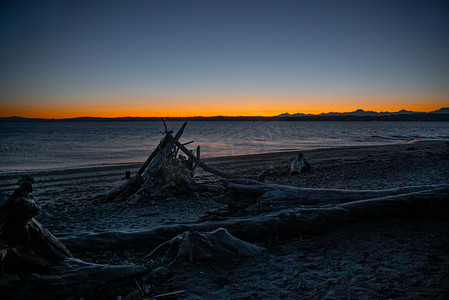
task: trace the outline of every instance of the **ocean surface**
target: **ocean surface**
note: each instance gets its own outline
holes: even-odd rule
[[[0,123],[0,174],[21,171],[30,171],[51,169],[84,167],[145,161],[163,136],[163,124],[159,122],[27,122],[25,123]],[[187,125],[180,142],[194,141],[193,145],[186,146],[193,150],[200,144],[202,157],[228,156],[279,151],[302,150],[348,146],[392,144],[404,143],[414,140],[431,140],[438,139],[449,140],[449,122],[392,122],[316,121],[190,121]],[[181,127],[182,122],[169,122],[169,129],[176,131]]]

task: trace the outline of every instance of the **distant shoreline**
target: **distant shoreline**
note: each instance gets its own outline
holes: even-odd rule
[[[435,112],[423,113],[414,112],[409,114],[397,114],[361,115],[341,114],[331,115],[327,114],[323,115],[280,116],[266,117],[257,116],[253,117],[249,116],[227,117],[228,116],[203,117],[168,117],[164,118],[156,117],[122,117],[112,118],[90,117],[83,117],[59,119],[30,118],[16,117],[0,117],[0,123],[4,123],[44,122],[155,122],[159,122],[163,119],[169,121],[387,121],[418,121],[445,122],[449,121],[449,113],[433,113]]]

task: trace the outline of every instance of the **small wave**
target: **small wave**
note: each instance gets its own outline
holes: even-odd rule
[[[382,139],[390,140],[393,138],[387,137],[386,137],[375,135],[370,136],[373,138]]]

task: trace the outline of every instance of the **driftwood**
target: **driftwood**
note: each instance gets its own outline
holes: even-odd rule
[[[264,251],[264,248],[248,243],[234,237],[224,228],[219,228],[211,232],[187,231],[179,235],[160,245],[148,255],[148,258],[162,254],[166,257],[171,256],[175,256],[191,262],[220,261],[242,257],[248,257],[255,256]]]
[[[260,182],[264,180],[269,171],[268,169],[257,176],[252,177],[250,176],[241,176],[233,174],[232,174],[219,170],[208,165],[194,156],[188,149],[184,147],[181,143],[177,142],[176,144],[182,152],[183,152],[190,158],[196,162],[201,168],[210,173],[226,179],[232,179],[251,180],[255,180]]]
[[[168,182],[159,182],[154,178],[160,174],[158,174],[160,170],[164,168],[168,160],[171,155],[176,141],[178,141],[182,134],[187,123],[184,124],[174,137],[171,135],[172,131],[166,131],[164,137],[137,173],[136,175],[110,191],[105,198],[106,201],[125,200],[131,199],[137,201],[143,198],[153,195],[160,195],[160,190],[156,188]]]
[[[232,179],[242,179],[262,181],[268,172],[264,172],[258,176],[250,177],[239,176],[221,171],[205,164],[200,158],[200,147],[198,146],[196,151],[196,155],[185,147],[190,142],[182,144],[179,140],[187,123],[184,124],[173,138],[172,131],[168,131],[164,121],[165,135],[158,145],[135,175],[110,191],[103,199],[107,201],[122,201],[126,200],[134,202],[155,198],[164,198],[175,195],[191,195],[198,191],[223,192],[222,186],[199,184],[195,182],[194,177],[196,168],[200,167],[208,172],[223,178]],[[188,158],[178,154],[179,150],[183,152]]]
[[[9,197],[2,196],[0,208],[0,294],[5,295],[7,299],[24,299],[32,297],[34,299],[65,299],[71,297],[86,296],[100,286],[113,280],[140,274],[146,271],[145,266],[124,266],[96,265],[73,259],[72,255],[64,245],[33,217],[39,212],[39,208],[31,195],[33,178],[27,175],[18,180],[20,185]]]
[[[14,289],[9,289],[9,291],[5,291],[8,299],[40,299],[44,300],[49,299],[80,299],[81,297],[94,298],[95,293],[99,287],[103,286],[110,282],[131,277],[140,275],[146,272],[147,268],[143,266],[131,265],[119,265],[115,266],[107,265],[102,265],[87,263],[80,260],[71,258],[61,261],[58,265],[50,267],[45,274],[28,274],[20,276],[20,281],[16,281]]]
[[[19,180],[20,187],[15,190],[11,196],[5,199],[1,205],[0,212],[0,263],[2,272],[37,271],[47,268],[66,258],[73,257],[67,248],[60,242],[47,230],[38,222],[33,217],[39,212],[39,208],[31,195],[34,179],[27,175]]]
[[[293,158],[292,157],[291,162],[289,174],[290,175],[298,174],[305,171],[309,171],[311,168],[309,163],[305,160],[304,156],[301,152],[297,152]]]
[[[227,205],[234,210],[242,209],[254,204],[257,204],[260,209],[278,208],[301,205],[312,205],[333,204],[349,202],[359,200],[390,196],[428,190],[437,188],[448,187],[449,185],[435,185],[413,186],[392,189],[378,190],[352,190],[330,189],[321,189],[305,188],[283,185],[263,183],[245,180],[230,180],[225,185],[225,193],[221,198],[217,198],[216,201]]]
[[[343,224],[371,219],[379,219],[395,217],[427,215],[431,213],[446,216],[449,211],[449,190],[448,186],[439,188],[410,193],[332,205],[327,207],[305,208],[304,207],[288,209],[251,216],[230,218],[216,221],[207,221],[199,223],[190,223],[157,227],[151,230],[131,233],[125,232],[86,233],[69,236],[61,239],[70,250],[75,252],[135,248],[153,248],[186,231],[192,231],[208,232],[222,227],[235,237],[247,242],[264,242],[274,237],[285,236],[297,236],[301,234],[319,234]]]

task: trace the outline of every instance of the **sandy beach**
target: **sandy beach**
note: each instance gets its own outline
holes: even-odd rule
[[[198,264],[176,261],[169,268],[175,274],[170,281],[159,286],[152,286],[149,294],[135,294],[136,284],[118,283],[104,293],[104,297],[114,299],[118,296],[134,295],[134,299],[146,298],[159,293],[184,290],[181,296],[187,299],[373,299],[385,298],[406,299],[449,299],[449,223],[448,218],[429,216],[417,219],[410,218],[367,222],[342,226],[329,233],[311,238],[299,237],[287,240],[275,239],[263,245],[267,250],[260,256],[226,264]],[[443,141],[417,141],[412,143],[393,145],[336,148],[304,151],[304,156],[311,166],[310,172],[289,176],[288,169],[293,152],[285,152],[204,159],[208,164],[224,171],[241,175],[256,175],[270,167],[272,169],[265,182],[313,188],[368,189],[372,190],[431,184],[447,184],[449,180],[449,146]],[[138,204],[100,203],[99,198],[122,181],[126,171],[136,172],[141,165],[135,163],[112,166],[89,167],[77,169],[41,171],[32,173],[36,181],[33,194],[42,209],[36,219],[59,238],[80,232],[136,231],[153,228],[160,225],[196,221],[209,210],[223,207],[210,195],[203,193],[195,197],[175,198]],[[74,253],[75,257],[98,263],[140,263],[151,250],[131,250],[100,253]],[[19,175],[0,176],[0,191],[12,192]],[[219,178],[199,170],[195,180],[208,183],[219,182]]]

